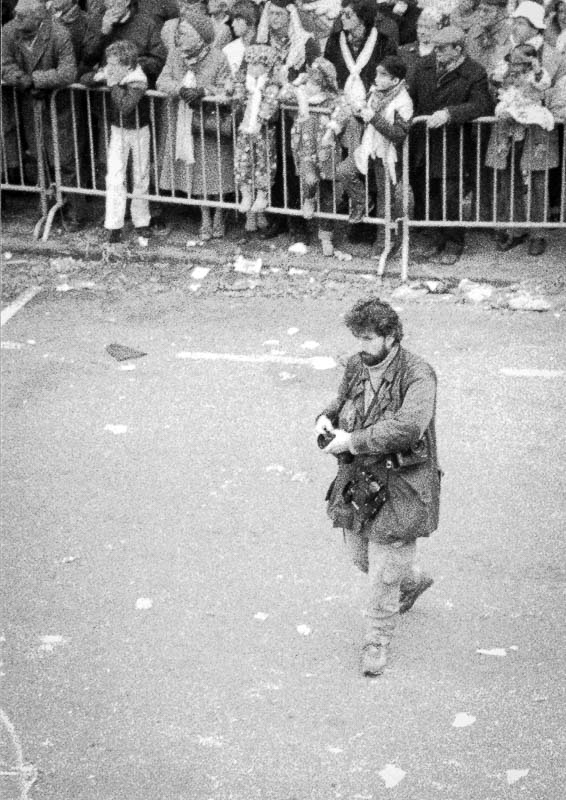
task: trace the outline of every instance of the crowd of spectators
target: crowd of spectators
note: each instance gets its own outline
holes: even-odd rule
[[[463,191],[471,193],[480,219],[548,221],[552,206],[560,204],[563,157],[558,125],[566,121],[566,0],[519,0],[260,0],[7,0],[2,0],[2,84],[18,91],[2,93],[2,174],[8,185],[21,167],[15,145],[17,133],[26,143],[26,180],[33,180],[39,146],[52,166],[53,148],[48,98],[50,91],[74,84],[109,87],[108,99],[86,103],[86,92],[59,92],[56,107],[61,176],[65,186],[88,185],[104,174],[106,194],[105,227],[111,242],[119,242],[124,224],[128,161],[131,155],[134,195],[146,195],[149,191],[238,203],[248,234],[274,238],[299,217],[265,213],[268,206],[299,209],[307,221],[319,210],[350,212],[350,238],[368,238],[367,214],[386,219],[373,246],[376,255],[399,246],[395,225],[402,142],[410,136],[409,174],[415,219],[435,219],[428,256],[452,265],[464,249],[464,228],[439,222],[459,220]],[[540,231],[511,228],[497,232],[496,247],[506,251],[528,239],[528,253],[542,255],[547,244]],[[203,205],[200,235],[203,240],[225,236],[222,203],[213,209]],[[133,198],[132,223],[145,235],[151,235],[152,221],[148,201]],[[69,192],[66,208],[67,224],[76,230],[84,223],[84,197]],[[332,255],[333,220],[320,218],[317,232],[325,255]],[[156,114],[145,93],[154,88],[168,96]],[[467,125],[476,118],[494,115],[497,120],[488,128]],[[88,148],[86,114],[96,142]],[[94,148],[95,168],[83,169]],[[481,191],[477,192],[476,164],[480,163]],[[280,125],[283,105],[288,124]],[[220,102],[201,102],[214,95]]]

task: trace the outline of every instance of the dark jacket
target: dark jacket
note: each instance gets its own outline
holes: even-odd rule
[[[432,54],[420,59],[418,74],[414,73],[408,88],[414,103],[414,117],[433,114],[437,110],[448,109],[450,116],[450,123],[437,129],[430,129],[430,177],[441,178],[443,174],[444,130],[446,130],[446,175],[450,178],[459,174],[460,126],[478,117],[491,115],[492,103],[489,91],[486,71],[481,65],[466,56],[458,67],[444,75],[438,75],[436,56]],[[418,123],[413,128],[411,135],[411,161],[414,167],[424,166],[426,155],[426,129],[424,123]],[[466,128],[463,153],[469,156],[473,151],[469,137],[470,131]]]
[[[352,443],[355,455],[353,464],[339,466],[338,474],[328,493],[328,512],[336,527],[356,528],[357,522],[352,508],[344,503],[341,490],[361,466],[369,467],[379,480],[388,484],[389,497],[377,516],[363,528],[363,534],[384,544],[397,540],[409,541],[421,536],[427,536],[437,528],[439,515],[440,481],[435,432],[436,376],[431,366],[419,357],[400,347],[398,352],[386,369],[375,401],[366,414],[364,407],[366,373],[360,354],[349,359],[336,399],[324,411],[336,427],[352,432]],[[423,438],[426,458],[423,463],[408,467],[387,469],[387,460],[392,454],[409,452]]]
[[[31,77],[34,89],[52,89],[67,86],[76,80],[76,63],[71,36],[64,26],[48,17],[42,22],[30,52],[24,45],[22,34],[13,21],[6,24],[2,29],[2,81],[9,85],[18,86],[21,79],[26,76]]]
[[[110,88],[110,124],[130,130],[150,125],[149,103],[143,101],[146,89],[146,85],[129,83],[124,85],[116,85]]]
[[[396,54],[396,46],[392,41],[382,34],[378,33],[374,49],[367,64],[361,72],[360,77],[367,91],[372,84],[375,78],[376,67],[382,62],[386,55],[392,55]],[[328,60],[335,66],[337,75],[337,82],[339,89],[343,88],[350,74],[342,55],[340,44],[340,35],[341,31],[337,30],[330,35],[325,48],[324,57]]]
[[[133,42],[139,53],[138,62],[148,78],[149,88],[153,88],[156,80],[164,66],[166,58],[166,50],[160,36],[159,28],[152,19],[135,10],[127,21],[115,25],[107,36],[102,34],[102,15],[98,15],[90,22],[84,44],[83,59],[86,67],[91,69],[102,62],[105,50],[112,43],[120,40]]]
[[[87,32],[89,21],[89,17],[87,13],[75,5],[65,17],[55,20],[60,24],[67,29],[72,39],[75,56],[77,64],[77,73],[80,77],[83,71],[82,64],[83,45]]]

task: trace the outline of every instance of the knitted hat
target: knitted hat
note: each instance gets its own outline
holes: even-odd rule
[[[183,16],[183,22],[193,27],[206,44],[212,43],[215,37],[215,29],[211,18],[201,11],[196,8],[190,12],[190,15]]]
[[[512,15],[512,19],[522,18],[526,19],[533,27],[539,30],[544,30],[546,26],[544,18],[545,10],[543,6],[532,0],[523,0],[516,8]]]
[[[322,57],[317,57],[312,63],[310,69],[317,70],[322,77],[323,86],[321,88],[325,91],[338,92],[336,68],[330,61]]]
[[[466,36],[464,31],[460,28],[454,25],[450,25],[443,28],[434,33],[433,41],[434,45],[441,46],[453,44],[464,44]]]
[[[293,4],[293,0],[268,0],[270,1],[272,6],[276,6],[280,8],[284,9],[288,6]]]
[[[278,61],[278,55],[276,50],[271,46],[264,44],[255,44],[248,47],[245,52],[245,59],[247,64],[264,64],[268,69],[272,69]]]

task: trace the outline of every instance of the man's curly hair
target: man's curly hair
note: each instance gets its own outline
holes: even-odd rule
[[[370,331],[382,337],[393,336],[396,343],[402,342],[403,334],[402,324],[397,314],[389,304],[377,298],[360,299],[345,316],[345,324],[355,337]]]
[[[106,49],[105,54],[107,60],[109,56],[114,56],[118,58],[120,64],[126,65],[131,68],[136,68],[138,61],[138,50],[135,44],[127,40],[117,40],[109,45]]]

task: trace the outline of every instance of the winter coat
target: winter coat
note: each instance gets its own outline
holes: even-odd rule
[[[430,153],[430,178],[439,178],[443,177],[444,137],[444,129],[446,133],[446,177],[454,179],[459,175],[460,163],[460,127],[465,123],[482,116],[489,116],[492,111],[492,102],[489,91],[486,71],[480,64],[466,57],[460,65],[443,76],[438,76],[436,56],[432,54],[421,59],[418,74],[415,74],[409,86],[409,91],[413,99],[415,117],[433,114],[436,110],[448,109],[451,121],[446,125],[435,129],[429,129]],[[411,134],[411,162],[415,168],[424,166],[426,157],[426,128],[423,122],[414,125]],[[471,131],[466,127],[464,134],[464,154],[473,154],[473,147],[471,143]]]
[[[525,126],[525,134],[522,143],[522,147],[520,167],[522,172],[541,171],[557,167],[559,163],[559,135],[556,127],[550,132],[537,125]],[[509,126],[504,121],[494,123],[490,136],[485,161],[486,166],[499,170],[503,170],[509,167],[509,158],[512,147],[512,138],[509,134]]]
[[[153,88],[157,78],[163,68],[166,58],[166,50],[161,40],[159,28],[153,20],[135,10],[127,21],[115,25],[107,36],[102,33],[102,15],[98,15],[95,19],[89,21],[89,28],[86,34],[83,47],[83,60],[86,65],[91,68],[98,64],[102,63],[106,48],[115,41],[129,41],[135,45],[139,55],[138,62],[144,71],[148,79],[149,88]]]
[[[195,196],[228,194],[234,191],[234,162],[233,139],[222,136],[219,141],[216,132],[205,131],[201,138],[201,114],[198,104],[194,109],[194,164],[188,169],[185,163],[175,158],[177,113],[180,101],[179,90],[187,72],[180,52],[172,42],[165,66],[157,82],[157,89],[169,96],[171,102],[170,111],[166,118],[166,126],[160,149],[160,188],[167,190],[183,191]],[[226,85],[231,79],[230,66],[223,51],[212,47],[202,60],[193,66],[197,88],[217,87],[219,96],[224,94]],[[215,113],[215,106],[210,103],[203,103],[204,118]]]
[[[336,400],[322,412],[338,427],[352,433],[352,448],[356,454],[353,463],[339,465],[338,473],[327,494],[329,515],[335,526],[361,530],[354,510],[343,501],[342,490],[360,467],[370,468],[380,482],[388,485],[388,499],[375,518],[363,526],[361,533],[383,544],[398,540],[409,541],[430,535],[438,526],[440,495],[440,479],[435,432],[436,376],[431,366],[419,357],[400,347],[398,352],[385,370],[380,388],[368,411],[364,411],[366,372],[360,354],[349,358]],[[414,466],[387,468],[387,461],[393,454],[407,452],[422,439],[424,444],[425,461]]]
[[[22,128],[25,132],[27,141],[34,158],[37,158],[38,146],[36,139],[36,128],[39,116],[42,122],[43,138],[48,159],[52,162],[53,152],[49,106],[50,90],[62,88],[73,83],[76,78],[76,63],[71,36],[65,27],[50,18],[46,18],[42,23],[30,52],[22,43],[22,35],[12,20],[2,28],[2,82],[17,87],[22,79],[28,76],[32,78],[35,97],[29,91],[21,92],[20,103]],[[67,92],[62,92],[57,96],[56,107],[58,138],[58,150],[65,181],[69,180],[74,172],[74,150],[72,110]]]
[[[2,30],[2,81],[7,84],[17,86],[22,77],[29,76],[33,79],[33,89],[53,89],[66,86],[74,82],[76,75],[76,61],[71,37],[66,28],[57,22],[47,18],[42,22],[30,52],[24,45],[22,34],[13,21],[6,24]]]

